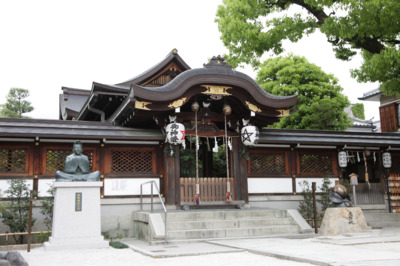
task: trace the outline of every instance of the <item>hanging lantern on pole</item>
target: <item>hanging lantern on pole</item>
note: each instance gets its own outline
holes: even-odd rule
[[[392,164],[391,154],[388,152],[384,152],[382,155],[382,159],[384,168],[389,169],[387,168],[391,168]]]
[[[257,127],[256,126],[248,125],[244,127],[243,127],[241,131],[241,139],[243,144],[247,146],[252,146],[258,143],[259,137],[259,131]]]
[[[171,144],[176,145],[182,144],[185,149],[185,128],[183,124],[174,122],[169,124],[166,127],[166,136],[167,142]]]

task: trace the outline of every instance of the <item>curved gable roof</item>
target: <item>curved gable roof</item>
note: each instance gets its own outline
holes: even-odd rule
[[[125,86],[130,86],[133,84],[139,84],[145,81],[150,78],[154,75],[156,74],[172,62],[176,62],[183,70],[184,71],[191,69],[186,63],[178,54],[178,53],[177,49],[173,49],[166,57],[166,58],[151,68],[147,70],[141,74],[124,82],[116,84],[116,85]]]
[[[196,85],[217,84],[228,86],[232,86],[241,87],[252,95],[255,101],[262,105],[274,108],[289,108],[295,105],[297,100],[297,95],[291,96],[277,96],[264,91],[252,78],[245,74],[225,67],[218,68],[214,67],[204,67],[206,68],[191,69],[181,74],[169,83],[160,87],[145,87],[133,84],[132,86],[136,97],[152,101],[170,101],[181,97],[187,90]]]

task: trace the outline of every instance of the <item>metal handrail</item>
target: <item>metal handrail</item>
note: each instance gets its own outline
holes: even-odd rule
[[[161,197],[159,189],[155,181],[147,181],[149,182],[142,183],[140,186],[140,209],[142,212],[143,208],[143,195],[142,191],[143,185],[150,184],[151,184],[151,212],[153,212],[153,185],[154,185],[156,189],[161,203],[164,210],[165,220],[165,237],[164,239],[166,243],[167,241],[167,210],[163,201]]]

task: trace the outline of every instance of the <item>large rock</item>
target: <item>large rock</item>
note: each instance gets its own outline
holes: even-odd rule
[[[9,261],[13,266],[29,266],[27,262],[26,262],[21,254],[17,251],[9,251],[6,256],[5,259]]]
[[[366,232],[372,229],[367,224],[361,208],[357,207],[346,207],[342,208],[328,208],[325,213],[319,232],[321,235],[328,236],[332,236],[349,233],[355,233]]]

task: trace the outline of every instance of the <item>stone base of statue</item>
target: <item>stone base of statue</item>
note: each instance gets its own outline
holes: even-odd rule
[[[88,182],[55,182],[54,186],[55,190],[52,235],[49,239],[49,241],[44,243],[45,250],[61,250],[74,249],[97,248],[105,248],[110,246],[107,240],[106,242],[101,234],[100,192],[102,186],[102,182]]]
[[[330,208],[326,209],[322,223],[319,232],[321,235],[328,236],[332,236],[350,233],[356,233],[367,232],[372,229],[367,224],[361,208],[357,207],[340,207],[338,208]]]

